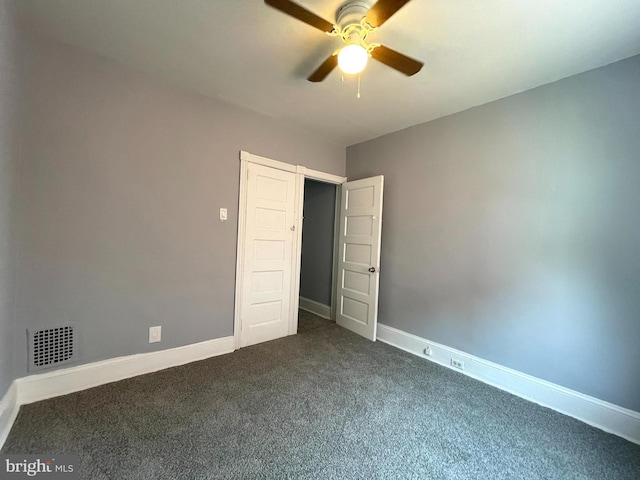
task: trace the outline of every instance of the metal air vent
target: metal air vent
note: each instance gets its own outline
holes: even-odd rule
[[[44,329],[28,330],[29,352],[29,371],[38,370],[54,367],[59,365],[74,362],[76,355],[76,344],[74,336],[74,327],[69,325]]]

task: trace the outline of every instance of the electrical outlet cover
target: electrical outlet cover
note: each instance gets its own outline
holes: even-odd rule
[[[464,370],[464,362],[460,361],[461,360],[456,360],[452,358],[451,361],[451,365],[456,368],[463,370]]]

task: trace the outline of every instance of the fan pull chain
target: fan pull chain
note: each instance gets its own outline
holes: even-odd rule
[[[358,83],[357,98],[360,98],[360,86],[361,74],[358,74]]]

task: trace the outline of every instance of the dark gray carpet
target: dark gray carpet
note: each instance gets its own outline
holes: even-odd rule
[[[534,479],[557,478],[640,479],[640,446],[601,431],[384,344],[370,342],[317,317],[301,312],[300,334],[244,349],[237,352],[22,407],[2,452],[11,453],[80,454],[82,479],[128,479],[299,478]]]

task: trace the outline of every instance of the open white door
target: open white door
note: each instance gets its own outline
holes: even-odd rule
[[[336,323],[372,341],[376,340],[378,301],[381,228],[382,223],[383,175],[342,184],[340,216],[337,298]]]
[[[290,318],[292,314],[291,298],[293,262],[293,247],[296,234],[294,214],[295,210],[296,174],[256,164],[249,164],[248,168],[246,206],[246,220],[244,238],[242,299],[240,317],[240,346],[242,347],[286,336],[289,332]]]

